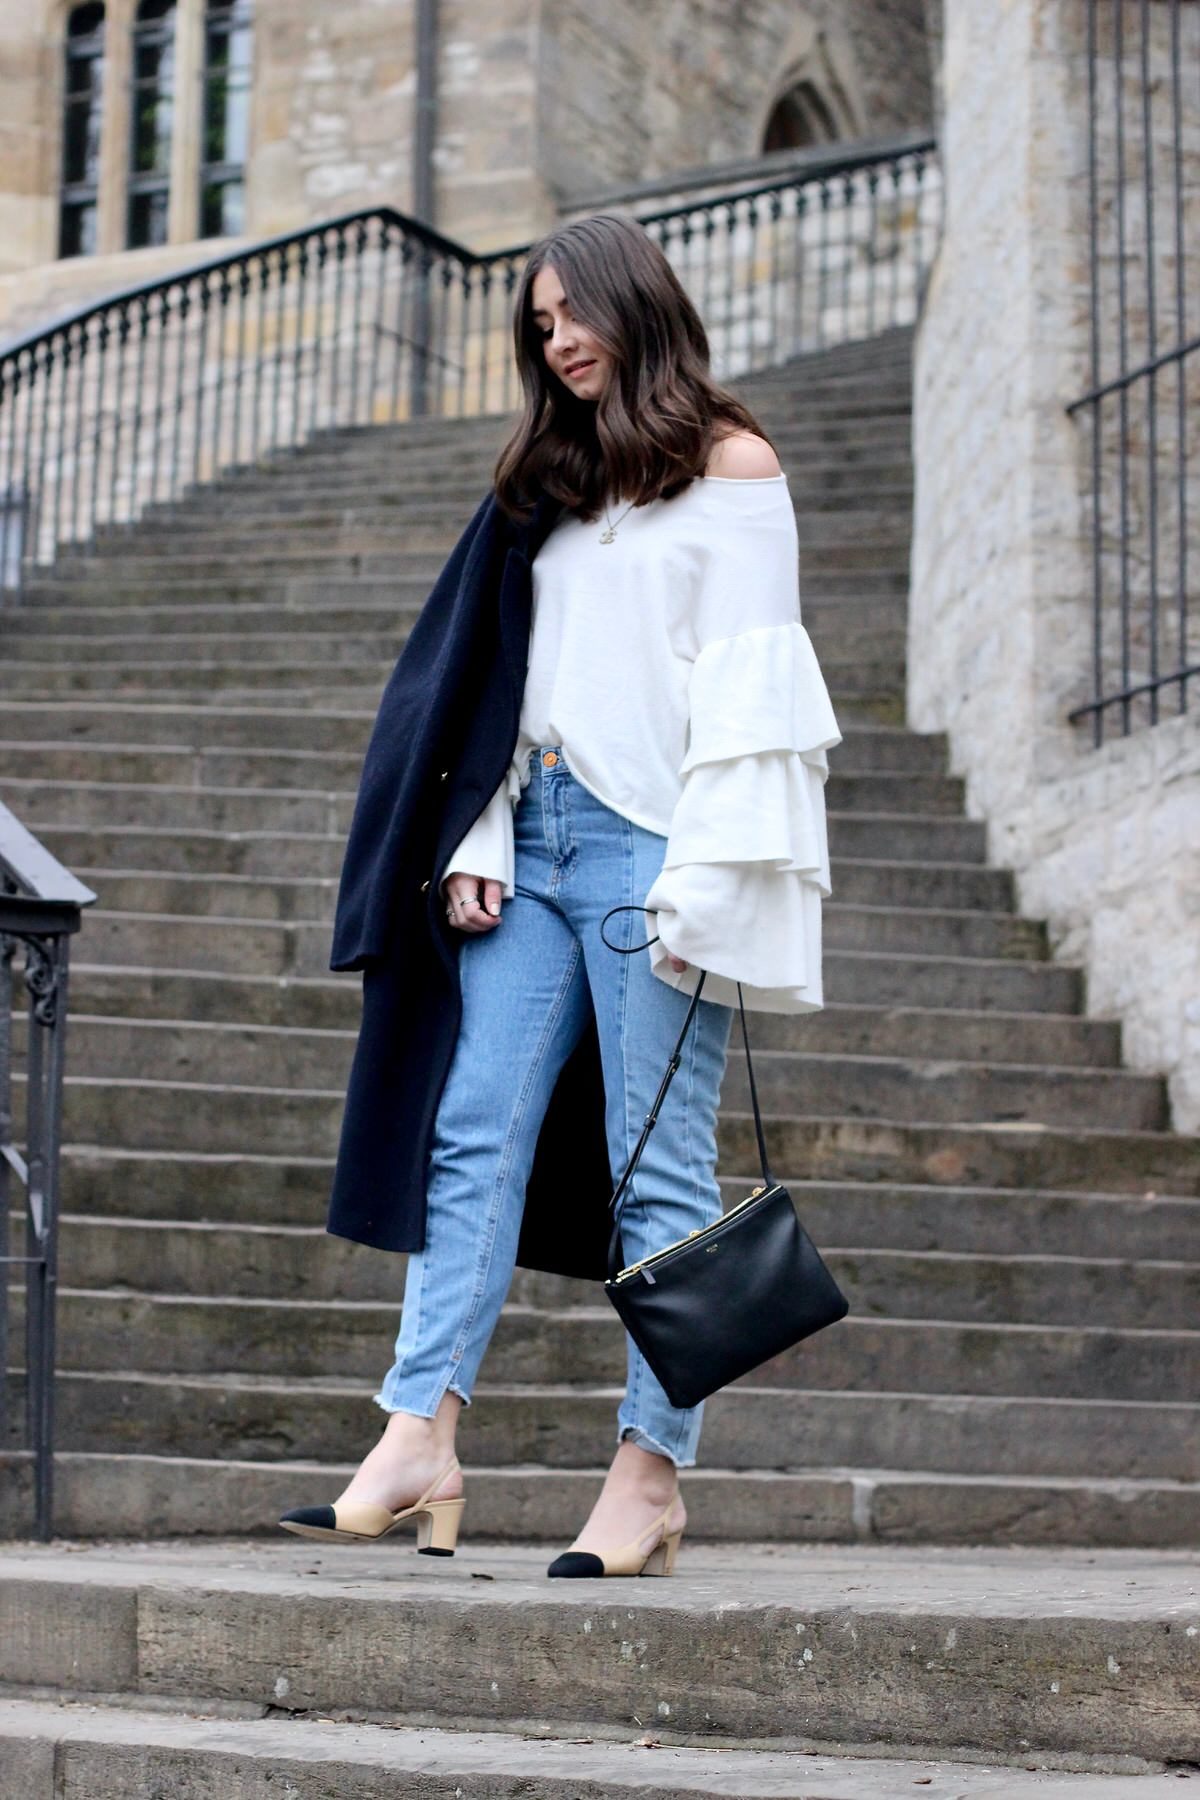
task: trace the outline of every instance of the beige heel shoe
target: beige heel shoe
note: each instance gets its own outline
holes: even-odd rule
[[[464,1497],[434,1501],[431,1497],[451,1473],[460,1467],[455,1455],[415,1503],[395,1513],[379,1503],[353,1501],[295,1509],[278,1520],[283,1529],[303,1537],[327,1541],[361,1542],[378,1540],[409,1519],[417,1520],[417,1552],[429,1555],[450,1556],[455,1552],[459,1527],[465,1504]]]
[[[591,1552],[567,1551],[557,1556],[547,1569],[548,1576],[579,1578],[626,1575],[670,1575],[673,1571],[683,1528],[667,1533],[665,1524],[679,1496],[676,1492],[660,1516],[648,1524],[632,1542],[601,1557]],[[640,1553],[639,1547],[655,1528],[661,1528],[664,1535],[649,1553]]]

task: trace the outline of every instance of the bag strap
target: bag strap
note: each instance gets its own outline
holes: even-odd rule
[[[619,1224],[628,1196],[626,1191],[653,1128],[671,1082],[680,1064],[684,1040],[697,1010],[707,971],[701,972],[680,1032],[652,1106],[646,1117],[639,1139],[609,1202],[614,1215],[609,1248],[609,1271],[611,1277],[619,1266]],[[764,1185],[769,1187],[775,1184],[769,1169],[765,1137],[753,1068],[740,980],[737,984],[739,1008],[759,1157]],[[645,911],[638,906],[616,906],[603,916],[600,926],[600,936],[606,946],[622,954],[634,954],[658,940],[658,933],[641,945],[623,946],[612,944],[604,937],[603,926],[613,914],[624,910]]]

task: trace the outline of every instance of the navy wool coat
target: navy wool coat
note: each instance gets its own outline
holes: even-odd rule
[[[440,888],[450,857],[502,780],[515,748],[526,675],[532,610],[531,562],[559,512],[561,504],[543,493],[528,524],[512,522],[489,490],[467,525],[420,612],[384,690],[364,761],[339,884],[330,967],[362,972],[363,1016],[349,1080],[327,1222],[329,1233],[395,1252],[424,1246],[427,1172],[433,1126],[462,1018],[457,957],[471,950],[467,935],[449,925]],[[527,1192],[516,1262],[525,1267],[603,1279],[613,1178],[606,1147],[603,1079],[594,1013],[560,1074],[543,1121]]]

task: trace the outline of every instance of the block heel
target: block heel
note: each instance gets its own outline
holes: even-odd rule
[[[418,1553],[439,1556],[452,1556],[455,1552],[460,1523],[466,1499],[458,1499],[429,1502],[420,1514],[416,1515]]]

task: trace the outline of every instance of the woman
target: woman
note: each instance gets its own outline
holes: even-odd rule
[[[374,1398],[389,1417],[381,1437],[332,1506],[298,1509],[280,1523],[305,1536],[370,1539],[414,1518],[422,1551],[452,1554],[464,1499],[454,1437],[516,1264],[602,1276],[602,1218],[593,1198],[567,1220],[562,1196],[620,1175],[656,1092],[701,968],[709,972],[680,1068],[640,1163],[622,1228],[628,1262],[719,1218],[715,1119],[738,980],[750,1009],[799,1013],[821,1007],[821,901],[830,891],[823,785],[839,730],[798,608],[796,523],[785,473],[748,409],[712,381],[704,326],[663,254],[634,220],[601,213],[555,230],[531,249],[516,299],[514,328],[525,415],[498,462],[494,487],[454,552],[397,665],[369,749],[341,887],[333,966],[364,968],[364,1017],[329,1228],[410,1252],[395,1361]],[[630,1340],[614,1458],[591,1513],[551,1576],[670,1573],[686,1516],[676,1475],[695,1463],[703,1408],[675,1409]],[[421,1090],[423,1207],[397,1228],[379,1194],[392,1177],[380,1145],[403,1155],[387,1096],[396,1036],[419,1049],[451,1009],[380,973],[385,939],[406,941],[397,907],[413,902],[399,847],[419,833],[433,742],[448,761],[442,821],[462,819],[448,846],[427,821],[420,857],[434,856],[440,931],[457,962],[456,1031],[440,1089],[435,1055]],[[603,1145],[589,1139],[586,1072],[589,1044],[603,1083]],[[520,718],[507,720],[491,680],[506,660],[516,667]],[[532,616],[522,640],[517,574],[525,560]],[[391,953],[411,982],[438,959]],[[649,917],[648,955],[614,953],[636,947]],[[487,793],[470,798],[477,771],[488,768]],[[555,1261],[552,1233],[574,1245]]]

